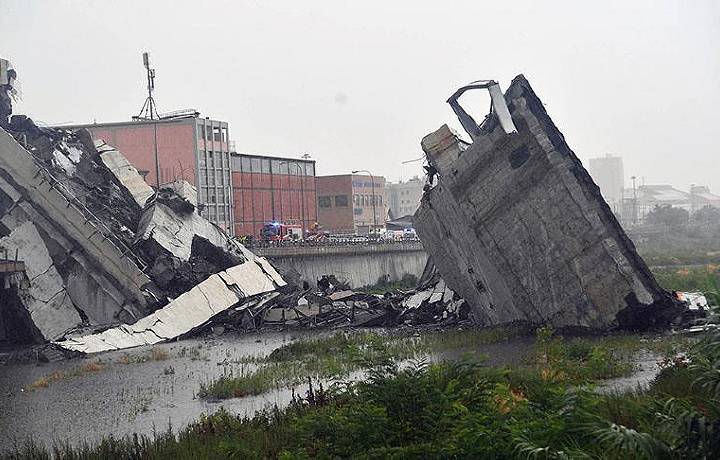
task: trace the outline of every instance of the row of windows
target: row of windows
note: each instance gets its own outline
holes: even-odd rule
[[[228,169],[230,162],[230,154],[227,152],[217,152],[209,151],[205,152],[201,151],[199,154],[199,166],[202,167],[219,168]]]
[[[230,201],[230,196],[231,192],[228,187],[200,187],[200,202],[203,203],[213,204],[215,203],[224,204],[228,204]]]
[[[321,208],[327,208],[332,206],[333,200],[335,207],[347,207],[349,203],[348,196],[346,195],[337,195],[335,196],[324,196],[318,197],[318,206]],[[369,195],[353,195],[353,202],[355,206],[373,206],[373,196]],[[374,206],[382,206],[382,196],[376,195],[374,197]]]
[[[229,224],[230,216],[231,215],[229,206],[225,205],[211,205],[209,204],[204,206],[202,210],[201,215],[207,219],[213,222],[223,222]]]
[[[200,137],[208,140],[209,141],[223,142],[227,142],[228,138],[227,127],[222,127],[216,126],[212,127],[207,125],[207,130],[205,125],[200,125]]]
[[[228,186],[230,183],[229,172],[226,170],[201,168],[199,172],[199,187],[208,186]]]
[[[354,195],[353,200],[355,206],[373,206],[373,200],[375,206],[380,206],[383,204],[382,195]]]
[[[338,195],[333,197],[331,196],[326,196],[318,197],[318,206],[321,208],[328,208],[332,206],[332,202],[334,201],[336,207],[347,207],[349,202],[348,200],[348,196],[344,195]]]
[[[315,176],[314,163],[292,160],[286,161],[275,159],[254,157],[238,156],[232,156],[232,168],[234,171],[271,174],[269,173],[280,174],[306,176]]]

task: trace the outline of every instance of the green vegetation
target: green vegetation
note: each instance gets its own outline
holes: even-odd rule
[[[659,227],[655,230],[639,228],[630,230],[629,234],[633,241],[639,253],[650,267],[686,266],[691,265],[720,265],[720,223],[690,226],[677,229]]]
[[[519,368],[491,368],[466,360],[452,363],[432,364],[417,360],[401,365],[379,345],[367,364],[367,380],[327,389],[312,384],[304,397],[295,397],[287,409],[269,408],[249,418],[238,417],[221,410],[175,433],[171,430],[148,437],[109,438],[97,445],[74,447],[58,445],[52,453],[29,442],[7,458],[203,458],[607,458],[611,459],[720,458],[720,328],[715,326],[689,350],[687,358],[665,360],[662,371],[649,390],[609,395],[594,393],[592,384],[583,384],[588,374],[616,373],[613,355],[605,345],[577,340],[566,343],[547,328],[537,330],[534,362]],[[323,352],[324,343],[291,345],[275,354],[276,361]],[[620,350],[630,350],[639,342],[623,337],[613,339]],[[574,376],[574,369],[598,369]],[[720,314],[716,310],[710,319],[717,324]]]
[[[248,358],[247,363],[259,366],[252,369],[241,369],[240,375],[229,374],[200,387],[199,397],[208,397],[221,399],[261,394],[273,389],[296,385],[310,378],[330,379],[347,377],[351,371],[367,368],[367,363],[373,362],[380,356],[390,356],[398,360],[421,358],[432,352],[491,344],[527,333],[524,328],[495,328],[481,330],[475,329],[431,332],[420,335],[411,335],[396,333],[383,336],[373,333],[337,333],[332,335],[308,337],[285,345],[275,350],[266,359]],[[246,363],[242,357],[234,363]]]
[[[419,280],[414,274],[404,274],[401,280],[392,282],[388,280],[390,278],[386,275],[380,277],[375,285],[365,286],[355,290],[357,291],[372,294],[383,294],[392,291],[405,291],[414,289],[418,287]]]
[[[231,373],[200,387],[199,397],[222,399],[260,394],[275,389],[297,385],[309,379],[337,380],[347,377],[352,371],[368,369],[380,359],[401,361],[425,359],[433,354],[447,350],[461,350],[495,343],[530,333],[525,327],[474,329],[431,332],[414,335],[396,333],[383,336],[372,333],[339,333],[332,335],[300,339],[276,349],[265,359],[252,358],[249,363],[254,365],[240,370],[239,376]],[[683,338],[668,336],[654,339],[635,335],[611,335],[592,342],[585,339],[575,339],[568,343],[550,328],[539,328],[537,332],[534,357],[522,366],[525,370],[542,372],[576,383],[629,375],[634,367],[628,362],[639,349],[648,349],[669,357],[673,356],[686,345]]]
[[[656,279],[661,286],[667,290],[684,291],[699,291],[704,293],[713,292],[720,292],[720,265],[710,265],[706,266],[684,267],[677,267],[657,268],[652,271]]]

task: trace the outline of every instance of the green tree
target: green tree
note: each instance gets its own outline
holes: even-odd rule
[[[720,223],[720,209],[711,205],[706,205],[693,213],[693,219],[696,223],[709,224],[715,224]]]
[[[662,206],[656,205],[654,209],[645,216],[645,223],[653,225],[664,225],[673,229],[677,229],[687,224],[689,220],[689,212],[682,208],[677,208],[667,204]]]

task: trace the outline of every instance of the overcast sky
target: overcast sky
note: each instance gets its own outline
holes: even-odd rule
[[[142,52],[148,51],[157,74],[155,97],[161,112],[194,107],[205,116],[230,122],[230,134],[240,152],[296,157],[310,152],[321,175],[344,173],[354,169],[368,169],[393,181],[422,173],[421,164],[400,164],[421,156],[420,138],[445,123],[461,129],[445,100],[457,87],[476,79],[497,79],[504,90],[515,75],[523,73],[546,105],[546,109],[582,162],[608,153],[623,156],[627,185],[632,174],[645,178],[646,183],[669,183],[686,190],[691,183],[708,185],[720,195],[720,1],[605,1],[601,2],[475,1],[208,1],[56,1],[0,0],[0,55],[12,61],[22,83],[23,99],[16,110],[46,124],[123,121],[138,113],[146,95]],[[488,108],[487,94],[463,100],[480,120]]]

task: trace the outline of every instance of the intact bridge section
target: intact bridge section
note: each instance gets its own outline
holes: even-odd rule
[[[301,274],[302,279],[315,286],[318,279],[323,275],[334,275],[338,280],[347,282],[353,289],[376,284],[383,277],[392,282],[401,280],[405,274],[410,274],[420,278],[425,267],[428,256],[420,242],[393,243],[376,243],[337,245],[288,245],[261,247],[252,247],[251,250],[258,255],[266,257],[282,269],[293,269]]]

